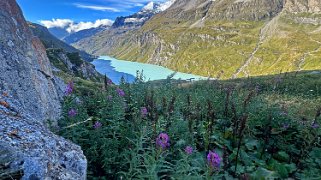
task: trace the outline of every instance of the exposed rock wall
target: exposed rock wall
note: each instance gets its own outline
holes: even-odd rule
[[[9,179],[13,174],[15,178],[30,179],[85,179],[86,175],[86,159],[80,147],[53,134],[45,126],[45,120],[55,120],[59,118],[60,110],[60,98],[63,90],[61,86],[61,81],[53,75],[49,61],[44,47],[38,38],[33,37],[19,7],[14,0],[1,0],[0,5],[0,107],[0,179]]]
[[[284,0],[177,0],[172,7],[167,10],[163,15],[169,18],[174,16],[176,18],[194,20],[204,17],[208,17],[219,20],[225,19],[252,20],[260,20],[270,18],[275,16],[283,9]]]
[[[88,80],[96,81],[100,81],[101,80],[103,76],[95,70],[95,66],[87,62],[82,60],[80,56],[76,53],[68,53],[64,51],[66,50],[61,49],[57,49],[49,48],[51,49],[47,49],[47,54],[50,61],[52,65],[53,71],[59,72],[62,71],[66,73],[75,77],[79,77]],[[72,55],[72,56],[77,59],[72,60],[68,57]]]
[[[303,12],[310,13],[321,13],[321,0],[285,0],[286,4],[285,2],[286,9],[290,12],[299,13]]]
[[[45,49],[39,39],[32,36],[21,12],[15,1],[11,0],[2,0],[0,3],[0,22],[1,26],[0,31],[0,86],[21,103],[22,109],[21,114],[28,115],[33,118],[42,120],[49,119],[53,120],[58,118],[60,113],[60,102],[53,77],[49,61],[46,55]]]
[[[0,179],[10,179],[10,176],[16,175],[16,179],[56,179],[69,180],[86,179],[86,172],[87,162],[80,147],[60,137],[53,134],[39,122],[31,122],[25,118],[14,116],[13,112],[7,111],[8,114],[4,115],[0,113],[1,124],[0,127]]]

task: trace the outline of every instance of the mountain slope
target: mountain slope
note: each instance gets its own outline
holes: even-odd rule
[[[67,44],[61,40],[60,40],[50,33],[48,29],[45,27],[34,23],[28,22],[28,24],[33,34],[39,38],[42,42],[46,48],[53,48],[64,49],[66,52],[71,53],[75,53],[75,52],[79,53],[81,57],[85,60],[89,62],[93,60],[95,57],[83,51],[81,51]]]
[[[70,33],[64,28],[57,27],[53,27],[48,29],[50,33],[54,35],[56,37],[60,39],[64,39],[66,37],[70,35]]]
[[[106,48],[111,48],[115,46],[114,42],[115,43],[121,42],[124,43],[123,40],[129,37],[137,31],[151,18],[157,14],[167,9],[174,4],[176,0],[169,0],[163,3],[158,3],[150,2],[145,6],[138,12],[128,16],[122,17],[117,17],[111,28],[104,30],[86,38],[84,38],[73,43],[71,43],[74,47],[82,49],[86,47],[85,49],[92,54],[101,55],[106,54],[105,51]]]
[[[100,32],[109,28],[109,26],[99,26],[101,27],[87,29],[76,32],[73,33],[65,37],[65,38],[62,40],[68,44],[76,43],[77,42],[81,40],[92,36],[99,32]]]
[[[321,1],[317,0],[310,0],[306,1],[296,0],[218,0],[214,1],[204,0],[177,0],[169,9],[156,15],[148,21],[139,29],[132,32],[119,35],[115,33],[111,35],[103,32],[74,45],[96,55],[107,54],[122,59],[145,62],[162,65],[180,71],[206,76],[226,78],[275,74],[281,71],[292,71],[321,69],[320,54],[320,41],[321,33],[320,29],[321,21],[320,9]]]
[[[34,35],[38,37],[42,42],[46,48],[47,55],[56,73],[57,72],[61,72],[66,73],[72,76],[76,76],[88,80],[98,81],[103,77],[95,70],[95,66],[82,59],[92,60],[94,56],[92,56],[84,52],[82,52],[69,45],[50,34],[46,27],[36,24],[29,23],[28,24]]]

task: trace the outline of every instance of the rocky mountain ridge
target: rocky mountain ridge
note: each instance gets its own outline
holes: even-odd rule
[[[37,24],[32,23],[28,23],[30,28],[34,35],[38,37],[44,45],[46,49],[47,55],[54,71],[55,72],[63,72],[68,74],[72,76],[79,77],[87,80],[100,81],[101,75],[96,71],[94,66],[86,61],[91,61],[96,57],[83,52],[78,50],[53,36],[47,29],[47,28]]]
[[[320,44],[318,40],[320,36],[320,14],[321,0],[315,0],[214,0],[177,0],[169,9],[154,16],[139,29],[129,32],[120,34],[107,32],[102,32],[90,38],[85,39],[75,44],[76,47],[97,55],[111,55],[121,59],[144,62],[161,65],[180,71],[206,76],[217,77],[219,73],[221,78],[230,78],[274,74],[286,71],[312,70],[320,68],[321,64],[318,60]]]
[[[90,37],[98,33],[108,29],[111,27],[109,26],[99,26],[101,27],[87,29],[76,32],[73,33],[63,38],[63,41],[67,43],[68,44],[76,43],[76,42],[80,41],[80,40],[85,38]]]
[[[69,53],[78,53],[85,61],[90,62],[94,59],[97,58],[83,51],[81,51],[69,45],[63,41],[51,34],[47,28],[41,25],[34,23],[28,22],[29,27],[34,35],[38,37],[41,41],[45,47],[46,49],[51,48],[63,49],[65,51]]]
[[[59,39],[63,39],[69,36],[71,34],[64,28],[57,27],[53,27],[48,29],[51,34],[52,34]]]
[[[156,14],[160,13],[160,12],[164,11],[170,7],[175,1],[176,0],[170,0],[163,3],[150,2],[146,5],[138,12],[128,16],[125,16],[117,17],[115,21],[112,26],[112,28],[127,28],[131,29],[134,28],[138,28],[140,27],[147,21]]]

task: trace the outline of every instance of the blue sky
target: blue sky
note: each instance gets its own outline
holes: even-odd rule
[[[119,16],[124,16],[132,14],[139,11],[146,4],[151,1],[158,2],[163,2],[167,0],[16,0],[22,9],[24,15],[27,20],[36,23],[41,24],[49,28],[54,27],[58,27],[66,29],[71,32],[76,32],[80,30],[94,27],[98,27],[100,25],[109,25]]]
[[[94,21],[97,19],[109,19],[114,20],[116,17],[128,15],[138,11],[143,5],[147,4],[150,0],[16,0],[21,7],[27,20],[34,22],[39,22],[40,20],[61,19],[71,19],[76,22],[85,21]]]

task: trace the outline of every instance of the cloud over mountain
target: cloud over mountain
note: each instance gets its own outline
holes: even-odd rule
[[[106,19],[99,19],[94,22],[74,22],[73,20],[69,19],[54,19],[50,20],[41,20],[40,23],[48,28],[56,28],[54,27],[66,29],[69,33],[72,33],[80,31],[85,29],[96,28],[102,26],[111,26],[113,22],[112,20]]]
[[[50,20],[42,20],[39,22],[48,28],[55,28],[53,27],[65,28],[66,26],[70,26],[68,25],[75,23],[72,20],[68,19],[54,19]]]

